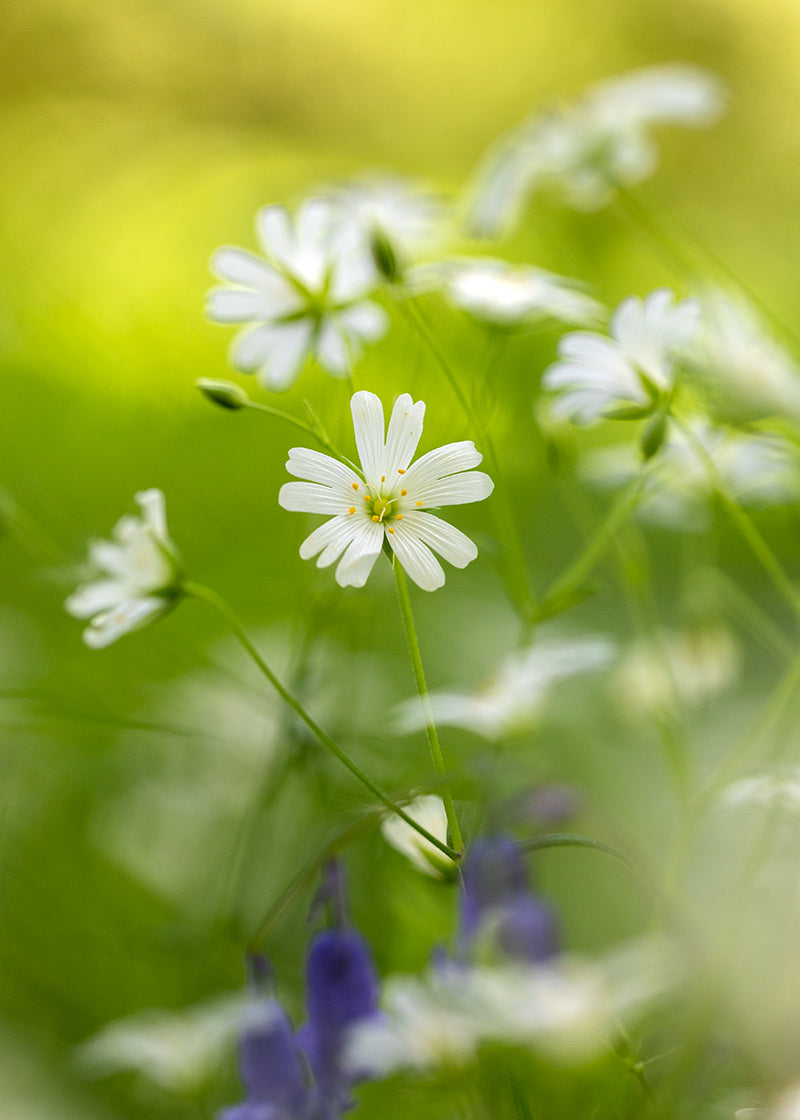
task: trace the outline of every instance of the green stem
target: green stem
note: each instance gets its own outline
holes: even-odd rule
[[[43,559],[48,562],[54,564],[59,562],[59,551],[31,515],[21,508],[7,492],[0,488],[0,530],[5,528],[18,545],[34,556],[38,560]]]
[[[800,620],[800,593],[751,517],[730,494],[714,460],[691,426],[673,414],[673,418],[704,465],[709,481],[740,533],[762,565],[778,591],[782,594]]]
[[[309,729],[324,748],[349,770],[365,789],[427,840],[451,859],[458,860],[461,854],[443,843],[406,813],[388,794],[369,777],[315,721],[296,698],[285,688],[269,667],[253,644],[236,614],[224,599],[210,588],[188,581],[183,586],[184,593],[207,603],[217,610],[225,620],[233,634],[282,699]]]
[[[619,495],[601,524],[582,552],[563,575],[550,588],[541,601],[536,613],[537,619],[544,620],[566,608],[562,604],[569,605],[571,598],[587,580],[609,547],[614,543],[617,532],[635,508],[641,498],[647,473],[645,469]]]
[[[302,431],[310,435],[333,456],[354,470],[363,478],[362,470],[333,445],[323,428],[311,412],[313,423],[308,423],[284,411],[262,403],[248,399],[245,407],[276,417],[292,424]]]
[[[516,520],[508,501],[508,489],[502,482],[499,460],[493,441],[478,411],[471,404],[425,316],[413,300],[408,300],[403,305],[414,326],[440,367],[459,404],[476,431],[480,442],[485,449],[488,465],[498,484],[495,499],[491,504],[492,514],[501,543],[506,544],[508,571],[507,582],[509,592],[527,626],[534,613],[534,600]]]
[[[395,556],[393,560],[400,609],[416,683],[425,716],[427,737],[434,766],[441,785],[441,794],[445,809],[452,842],[460,853],[464,845],[447,776],[446,767],[436,728],[425,677],[407,584],[402,566]]]

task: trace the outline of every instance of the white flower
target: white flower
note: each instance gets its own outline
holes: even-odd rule
[[[738,780],[721,791],[718,801],[721,808],[730,809],[751,806],[758,806],[773,810],[780,808],[797,812],[800,808],[800,768],[778,770],[771,774],[762,774]]]
[[[543,189],[555,191],[567,206],[580,210],[596,210],[608,202],[617,187],[639,183],[655,170],[659,154],[649,132],[654,125],[677,124],[695,128],[709,125],[719,117],[724,104],[723,87],[717,77],[697,67],[675,64],[642,69],[596,84],[573,102],[546,110],[502,137],[490,150],[479,171],[472,193],[470,223],[478,235],[491,236],[511,232],[530,196]]]
[[[421,871],[437,878],[449,878],[453,865],[434,845],[397,815],[393,813],[382,821],[381,830],[386,841],[406,857]],[[448,821],[443,801],[439,796],[431,794],[415,797],[405,808],[405,812],[418,824],[446,844],[448,840]]]
[[[592,424],[622,406],[645,410],[654,403],[653,393],[668,391],[673,383],[679,360],[695,336],[699,320],[699,304],[694,298],[675,302],[673,292],[660,288],[644,299],[629,297],[618,306],[611,319],[608,338],[596,332],[573,332],[561,339],[558,349],[561,360],[550,366],[542,378],[542,388],[558,393],[550,407],[554,415],[567,417],[578,425]]]
[[[256,232],[267,260],[239,248],[223,247],[212,256],[211,270],[235,287],[215,288],[209,294],[207,312],[212,321],[252,325],[234,339],[232,365],[243,373],[256,373],[262,386],[277,392],[288,389],[296,379],[307,356],[312,356],[333,376],[347,377],[365,342],[375,341],[385,334],[389,321],[383,309],[363,298],[376,287],[377,277],[372,261],[365,252],[359,229],[351,222],[337,221],[333,203],[324,199],[312,199],[302,204],[294,221],[284,206],[274,205],[263,208],[256,217]]]
[[[592,636],[573,640],[550,638],[541,640],[524,650],[512,653],[499,666],[496,675],[479,691],[473,694],[436,692],[429,695],[437,724],[462,727],[493,741],[524,731],[537,721],[550,693],[557,683],[579,673],[603,668],[613,657],[615,646],[604,637]],[[402,734],[425,726],[424,714],[417,698],[400,704],[397,710],[397,728]]]
[[[106,647],[123,635],[142,627],[170,609],[181,591],[177,552],[168,535],[163,492],[155,488],[135,494],[135,499],[141,508],[141,516],[126,515],[113,527],[111,541],[91,541],[89,547],[89,562],[99,576],[88,581],[64,602],[65,608],[73,617],[92,620],[83,634],[85,644],[94,649]]]
[[[477,557],[477,547],[466,535],[427,511],[434,507],[480,501],[492,493],[493,483],[486,474],[473,470],[483,459],[471,441],[452,443],[429,452],[411,465],[422,431],[425,405],[404,394],[396,400],[385,439],[383,408],[378,396],[364,390],[353,395],[351,404],[356,442],[364,475],[325,454],[299,447],[290,450],[287,471],[305,481],[286,483],[280,490],[279,503],[286,510],[335,515],[311,533],[299,548],[302,559],[318,556],[317,567],[326,567],[337,561],[336,580],[342,586],[363,587],[386,541],[409,576],[422,589],[431,591],[443,585],[446,576],[431,549],[460,569]]]
[[[570,1063],[584,1060],[606,1048],[619,1029],[619,1017],[629,1019],[679,979],[680,966],[669,946],[659,942],[628,945],[595,962],[563,958],[545,965],[513,965],[473,968],[446,966],[431,970],[422,977],[393,977],[384,984],[384,1015],[357,1025],[350,1035],[346,1058],[349,1068],[369,1071],[373,1077],[385,1076],[403,1068],[425,1071],[467,1064],[472,1061],[483,1043],[530,1046],[552,1060]]]
[[[77,1049],[78,1062],[86,1073],[93,1076],[105,1076],[128,1070],[139,1072],[161,1088],[179,1094],[193,1093],[213,1076],[216,1064],[238,1035],[246,1005],[242,994],[219,996],[206,1002],[177,1012],[152,1009],[143,1011],[109,1024]]]
[[[735,419],[748,420],[765,416],[783,416],[800,419],[800,369],[787,351],[769,336],[752,308],[741,299],[735,299],[720,291],[711,291],[703,299],[703,326],[693,363],[698,374],[712,390],[723,413]]]
[[[441,198],[398,176],[383,175],[345,184],[332,193],[332,200],[338,213],[358,226],[362,232],[368,249],[383,276],[392,279],[415,254],[440,242],[444,235],[444,206]]]
[[[445,295],[452,304],[479,320],[496,326],[513,327],[534,323],[550,318],[573,324],[590,325],[602,318],[603,306],[585,293],[575,281],[532,266],[512,264],[503,260],[488,258],[463,258],[421,266],[413,272],[412,283],[417,287],[442,287]]]
[[[614,677],[613,693],[620,703],[631,715],[642,718],[671,711],[681,703],[698,704],[724,691],[735,683],[741,670],[742,655],[740,645],[727,627],[715,622],[703,622],[676,632],[665,632],[656,639],[641,640],[634,643],[624,656]]]
[[[800,470],[796,451],[786,439],[772,434],[749,435],[719,428],[704,420],[693,420],[691,424],[695,437],[701,442],[712,459],[727,489],[741,504],[756,507],[795,501],[800,497]],[[672,425],[647,480],[637,508],[637,516],[642,520],[680,530],[701,531],[708,524],[708,504],[715,491],[707,467],[692,442],[681,429]],[[585,455],[581,468],[582,476],[595,485],[616,487],[625,484],[641,470],[640,458],[635,448],[627,443],[620,446],[602,448]]]

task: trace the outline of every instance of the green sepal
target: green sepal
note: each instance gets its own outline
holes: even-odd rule
[[[663,444],[667,430],[667,413],[660,409],[649,421],[641,435],[640,443],[644,460],[647,461],[654,457]]]

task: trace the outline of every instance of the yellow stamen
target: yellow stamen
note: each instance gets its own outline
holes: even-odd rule
[[[406,496],[408,492],[407,491],[406,489],[401,489],[401,493],[400,491],[401,496]]]
[[[419,507],[422,505],[422,501],[420,499],[418,502],[417,500],[416,506]]]
[[[406,473],[406,469],[402,468],[398,468],[398,473],[401,474],[401,475]]]
[[[354,514],[355,512],[355,507],[350,507],[349,512],[350,514]]]
[[[381,481],[384,482],[386,481],[386,476],[384,475],[382,476],[381,477]]]
[[[352,488],[356,491],[358,491],[359,487],[358,483],[354,483],[356,482],[352,483]]]
[[[379,522],[381,518],[377,515],[373,515],[372,517],[372,521],[375,522]]]
[[[394,534],[395,531],[393,527],[388,526],[387,528],[388,532]]]
[[[396,518],[398,521],[403,519],[403,515],[402,514],[398,514]]]

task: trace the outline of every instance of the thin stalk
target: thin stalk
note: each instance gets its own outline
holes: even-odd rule
[[[643,470],[619,495],[595,533],[581,553],[564,574],[554,583],[543,597],[536,612],[537,618],[544,619],[559,612],[559,602],[569,602],[570,597],[578,591],[592,573],[607,550],[614,543],[617,532],[635,508],[641,497],[647,475]]]
[[[245,406],[250,409],[270,415],[290,423],[302,431],[310,435],[333,456],[354,470],[363,477],[362,472],[358,466],[336,448],[332,443],[321,425],[312,414],[313,423],[308,423],[284,411],[262,403],[248,399]]]
[[[407,584],[402,566],[395,556],[393,563],[395,573],[399,604],[416,683],[425,716],[427,737],[434,766],[440,782],[441,794],[445,809],[451,838],[458,852],[463,852],[464,845],[447,776],[445,761],[439,740],[425,677]]]
[[[800,621],[800,593],[751,517],[729,493],[715,462],[702,442],[689,425],[673,414],[673,418],[702,462],[711,484],[740,533],[764,568],[776,588],[782,594]]]
[[[460,859],[460,853],[442,842],[414,820],[376,783],[344,751],[315,721],[296,698],[286,689],[269,667],[251,641],[238,617],[226,601],[212,589],[192,582],[183,584],[184,593],[207,603],[219,612],[225,620],[234,636],[282,699],[309,729],[322,746],[344,766],[366,790],[438,849],[454,861]]]
[[[718,599],[740,623],[748,627],[754,637],[777,659],[789,662],[793,660],[795,652],[794,646],[772,619],[742,588],[717,568],[708,570],[709,593]]]
[[[534,612],[534,599],[516,520],[508,501],[508,492],[502,481],[499,461],[493,441],[478,412],[469,400],[425,316],[412,299],[402,305],[423,341],[439,365],[459,404],[469,420],[474,426],[480,442],[485,449],[488,465],[498,484],[495,500],[491,505],[499,538],[506,548],[509,571],[508,576],[509,591],[525,622],[529,624]]]
[[[60,562],[59,550],[31,515],[21,508],[7,492],[0,488],[0,530],[5,528],[10,536],[24,549],[38,560],[43,559],[52,564]]]

